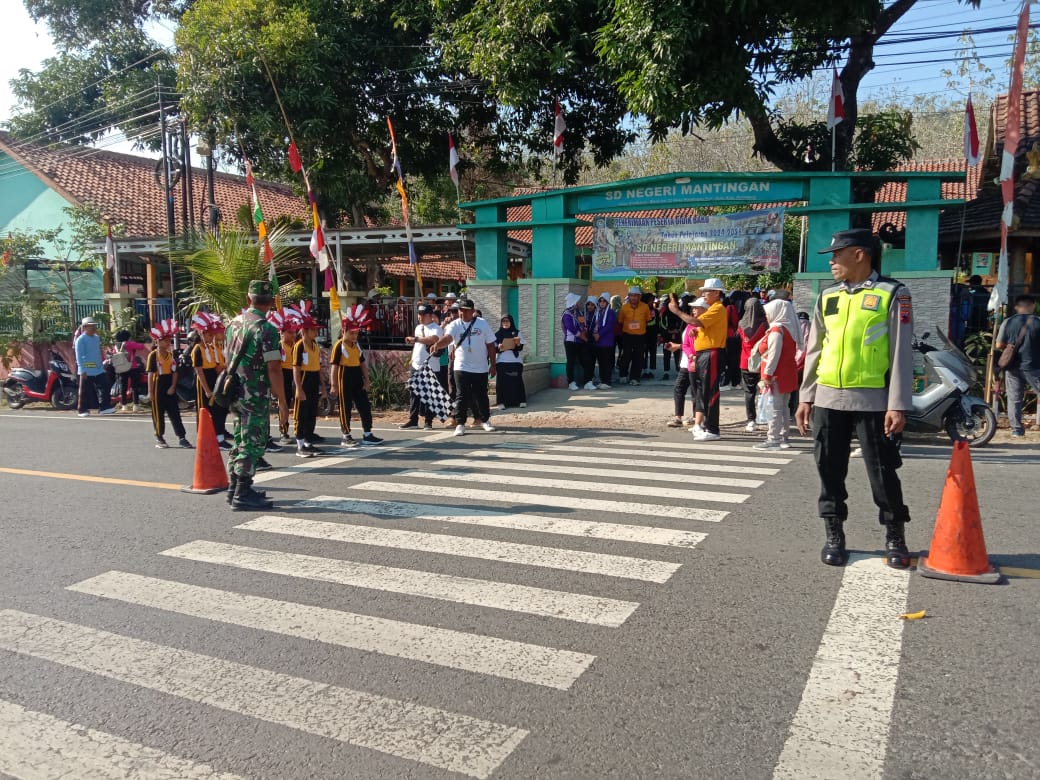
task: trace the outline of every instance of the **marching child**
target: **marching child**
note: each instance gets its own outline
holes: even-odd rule
[[[196,378],[196,409],[200,412],[204,407],[210,413],[219,444],[222,449],[231,449],[231,443],[226,435],[226,424],[227,409],[212,403],[212,390],[221,367],[221,352],[216,341],[217,329],[223,334],[223,324],[217,315],[199,311],[192,319],[192,326],[200,335],[200,340],[191,351],[191,362]],[[199,415],[197,412],[197,429]]]
[[[156,345],[146,359],[146,370],[149,380],[149,397],[151,401],[152,415],[157,448],[164,449],[168,447],[164,438],[165,430],[165,417],[169,417],[170,422],[182,448],[191,449],[191,445],[186,438],[186,431],[181,419],[179,408],[179,400],[176,393],[177,379],[177,362],[172,350],[172,338],[177,332],[179,327],[175,319],[161,320],[150,332]]]
[[[297,445],[297,457],[312,458],[318,451],[310,440],[315,431],[320,390],[320,350],[317,342],[318,322],[306,314],[300,322],[302,337],[294,346],[292,356],[295,396],[293,414]]]
[[[293,362],[294,349],[298,339],[299,327],[302,317],[297,310],[291,307],[286,307],[280,311],[272,309],[268,312],[267,319],[280,331],[280,346],[282,357],[282,371],[283,383],[287,405],[290,409],[294,408],[295,398],[295,384]],[[290,444],[294,441],[290,435],[289,414],[279,415],[280,444]]]
[[[368,368],[358,341],[359,331],[368,327],[371,321],[369,313],[363,306],[357,305],[346,308],[342,321],[342,336],[333,346],[330,357],[330,363],[338,391],[340,420],[343,438],[341,442],[344,447],[357,445],[350,432],[351,406],[356,407],[363,426],[362,444],[377,445],[384,441],[371,432],[373,422],[371,408],[367,392],[369,384]]]

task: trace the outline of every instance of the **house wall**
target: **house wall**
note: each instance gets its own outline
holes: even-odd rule
[[[0,237],[12,231],[31,231],[63,227],[66,223],[65,208],[74,205],[49,187],[37,176],[4,153],[0,152],[0,210]],[[81,300],[101,300],[103,292],[103,275],[100,268],[89,272],[83,271],[73,273],[73,287],[75,296]],[[30,271],[28,277],[30,287],[34,290],[54,293],[64,297],[65,287],[63,281],[55,273]],[[53,244],[45,243],[42,247],[45,257],[56,257],[60,254]]]

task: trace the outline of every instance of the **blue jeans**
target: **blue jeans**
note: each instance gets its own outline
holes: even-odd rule
[[[1022,420],[1022,408],[1027,383],[1040,398],[1040,370],[1025,371],[1021,369],[1007,369],[1005,375],[1007,395],[1009,424],[1012,432],[1024,433],[1024,428]]]

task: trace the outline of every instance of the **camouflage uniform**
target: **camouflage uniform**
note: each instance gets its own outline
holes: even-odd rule
[[[237,418],[234,428],[234,443],[229,455],[229,470],[236,476],[252,477],[258,460],[263,456],[268,438],[271,390],[267,366],[268,361],[281,359],[278,331],[267,320],[263,312],[250,308],[232,321],[227,331],[226,350],[228,365],[241,353],[237,371],[241,382],[242,396],[234,405]]]

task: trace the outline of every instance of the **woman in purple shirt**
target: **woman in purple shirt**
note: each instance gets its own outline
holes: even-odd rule
[[[611,389],[610,383],[614,366],[615,346],[615,334],[616,314],[610,304],[610,297],[608,293],[604,292],[599,295],[595,321],[592,327],[599,367],[599,381],[598,390]]]

